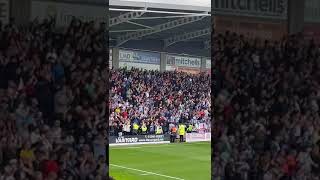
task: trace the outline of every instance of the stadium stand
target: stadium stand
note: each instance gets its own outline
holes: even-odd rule
[[[195,131],[201,130],[200,124],[202,123],[207,125],[204,130],[210,131],[211,118],[210,114],[211,110],[210,88],[211,78],[208,74],[203,73],[195,75],[179,72],[171,72],[145,71],[137,69],[127,70],[123,68],[118,70],[112,70],[111,85],[110,104],[111,112],[109,121],[110,131],[110,135],[116,136],[120,133],[124,135],[141,134],[156,134],[157,126],[161,126],[163,131],[161,134],[167,134],[173,126],[178,126],[179,121],[185,124],[191,124],[195,127]],[[138,133],[134,132],[134,124],[139,126]],[[147,127],[146,132],[141,131],[144,125]]]
[[[319,82],[320,78],[319,70],[320,66],[318,46],[311,41],[305,41],[301,35],[294,35],[280,39],[276,42],[266,41],[261,39],[251,40],[244,36],[228,32],[224,34],[216,34],[213,38],[213,52],[214,84],[213,91],[215,99],[214,106],[215,119],[213,123],[213,159],[213,179],[234,180],[271,180],[275,179],[290,180],[319,179],[320,156],[319,149],[320,144],[319,113],[320,94]]]
[[[1,27],[0,32],[0,121],[0,179],[50,180],[65,179],[86,179],[99,180],[106,179],[106,140],[107,134],[106,97],[105,93],[107,78],[107,69],[103,57],[102,38],[104,29],[94,28],[92,22],[84,22],[74,19],[68,28],[62,32],[55,30],[55,19],[48,19],[43,22],[34,21],[25,26],[17,26],[12,20],[10,24]]]

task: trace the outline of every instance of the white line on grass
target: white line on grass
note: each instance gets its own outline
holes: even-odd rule
[[[135,145],[136,146],[132,145],[124,146],[111,147],[110,149],[135,149],[146,148],[161,147],[176,147],[173,145],[187,145],[202,144],[208,144],[205,142],[197,142],[195,143],[181,143],[169,144],[153,145],[141,145],[143,146]]]
[[[139,174],[143,176],[150,175],[149,173],[142,173],[144,174]]]
[[[186,180],[181,178],[169,176],[156,173],[145,171],[137,169],[127,167],[113,164],[110,164],[110,166],[113,166],[125,169],[136,171],[149,174],[155,175],[168,178],[173,179],[182,180]]]

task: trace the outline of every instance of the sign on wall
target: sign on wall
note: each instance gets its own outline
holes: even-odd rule
[[[211,59],[205,59],[206,64],[205,68],[206,66],[206,69],[211,69]]]
[[[120,68],[124,68],[125,67],[129,69],[133,68],[137,68],[147,70],[160,70],[160,53],[147,52],[139,51],[123,50],[119,50],[119,66]]]
[[[211,141],[211,133],[187,133],[186,136],[186,142],[196,142],[207,141]]]
[[[167,55],[166,58],[166,70],[169,71],[177,71],[191,73],[198,73],[200,72],[201,64],[201,58],[189,57],[183,56]]]
[[[113,57],[112,53],[112,49],[110,49],[109,52],[109,68],[112,69],[112,64],[113,66],[112,61],[112,55]]]
[[[4,25],[9,23],[10,7],[9,9],[10,5],[9,7],[9,1],[7,0],[0,0],[0,20],[2,23]]]
[[[263,18],[280,19],[287,19],[287,14],[288,0],[212,0],[212,12],[216,15],[222,15],[243,16],[247,16]]]
[[[166,134],[164,135],[141,135],[123,136],[118,137],[114,136],[110,136],[109,141],[110,144],[127,144],[144,143],[149,143],[160,142],[169,141],[170,139],[170,135]]]
[[[57,22],[57,26],[62,26],[64,27],[69,25],[73,18],[74,17],[86,22],[93,21],[96,23],[96,26],[103,22],[106,22],[106,8],[103,6],[83,4],[67,3],[47,1],[41,1],[33,0],[31,4],[31,20],[33,20],[38,17],[39,21],[49,17],[56,17]]]
[[[205,68],[207,73],[210,74],[211,74],[211,59],[205,59]]]

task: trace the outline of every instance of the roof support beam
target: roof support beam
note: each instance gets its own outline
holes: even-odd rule
[[[145,12],[143,11],[140,11],[136,12],[128,12],[118,16],[119,17],[110,18],[109,23],[109,27],[110,27],[120,24],[124,22],[128,22],[130,20],[135,19],[142,16]]]
[[[155,10],[148,10],[147,8],[143,9],[130,9],[114,8],[109,8],[109,11],[113,11],[130,12],[147,12],[151,13],[166,14],[184,15],[197,15],[210,16],[212,15],[208,12],[187,12],[171,11]]]
[[[190,17],[199,16],[203,16],[203,14],[197,14],[193,15],[177,15],[161,16],[146,17],[142,17],[134,18],[135,19],[143,20],[147,20],[162,19],[170,19],[183,18]]]
[[[125,35],[118,37],[117,42],[117,46],[119,46],[125,43],[130,40],[139,38],[156,33],[171,29],[178,27],[204,19],[207,16],[193,16],[195,17],[191,17],[183,18],[168,22],[163,24],[157,25],[152,27],[153,29],[144,30],[144,31],[128,33]]]
[[[142,24],[129,21],[126,22],[132,24],[139,26],[150,29],[152,29],[152,27],[148,26]]]
[[[171,45],[176,43],[179,42],[188,40],[203,36],[209,35],[211,34],[211,30],[210,28],[206,28],[206,29],[199,30],[192,32],[186,33],[179,35],[168,38],[164,40],[164,46],[165,48],[170,46]]]
[[[109,33],[117,33],[130,32],[134,32],[147,30],[149,29],[144,28],[142,29],[133,29],[123,30],[119,30],[109,31]]]

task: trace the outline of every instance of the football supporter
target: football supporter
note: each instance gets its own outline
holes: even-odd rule
[[[233,179],[242,180],[292,180],[319,179],[320,155],[319,151],[320,141],[320,121],[319,117],[320,89],[320,55],[319,46],[312,41],[306,40],[300,35],[295,35],[274,41],[263,41],[259,39],[249,39],[244,36],[228,33],[215,35],[213,45],[214,86],[213,86],[215,114],[213,124],[214,143],[213,152],[214,157],[213,166],[213,178],[218,179],[229,180]]]
[[[48,19],[42,22],[36,20],[23,26],[17,26],[13,21],[9,24],[1,27],[0,32],[0,157],[0,179],[49,180],[59,180],[66,179],[71,180],[106,179],[106,152],[105,148],[107,135],[106,98],[105,94],[107,78],[102,46],[103,29],[95,26],[94,22],[83,22],[74,18],[68,28],[62,30],[55,27],[55,19]]]
[[[120,134],[168,134],[173,126],[178,127],[179,122],[187,124],[193,124],[198,127],[203,127],[202,124],[207,124],[206,128],[210,130],[210,114],[211,110],[210,87],[210,76],[205,74],[194,75],[180,72],[169,72],[147,71],[136,69],[126,70],[128,69],[121,69],[117,70],[112,70],[111,77],[110,105],[111,111],[109,123],[110,129],[110,135],[117,136]]]

